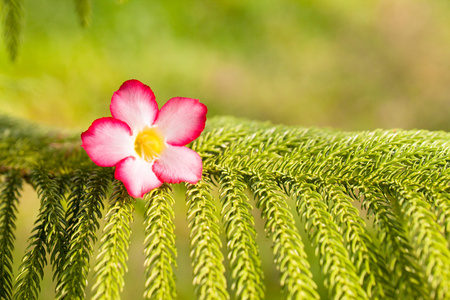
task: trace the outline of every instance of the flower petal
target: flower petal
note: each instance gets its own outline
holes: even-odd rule
[[[169,100],[161,109],[155,123],[160,129],[166,138],[166,142],[175,146],[183,146],[189,143],[198,137],[203,130],[205,126],[207,107],[196,99],[176,97]]]
[[[198,182],[201,179],[203,166],[202,165],[202,161],[199,155],[194,151],[186,147],[174,146],[168,145],[166,149],[162,153],[160,158],[153,163],[153,170],[158,178],[164,182],[173,183],[188,182],[194,184]]]
[[[123,182],[130,196],[137,198],[142,198],[145,193],[162,185],[162,182],[157,178],[155,174],[152,170],[152,163],[149,163],[144,160],[132,157],[128,157],[121,161],[117,164],[115,174],[115,178]]]
[[[113,94],[110,108],[112,116],[128,124],[133,132],[139,131],[146,127],[150,127],[154,122],[158,114],[158,106],[153,93],[149,86],[143,84],[137,80],[128,80],[122,84],[118,91]]]
[[[131,130],[128,125],[121,121],[110,117],[106,117],[95,120],[88,130],[82,133],[81,137],[82,141],[82,146],[85,150],[93,162],[98,165],[104,167],[110,167],[116,165],[121,160],[135,153]]]

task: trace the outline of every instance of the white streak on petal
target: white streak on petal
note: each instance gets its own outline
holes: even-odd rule
[[[134,133],[152,125],[157,117],[158,113],[158,106],[155,100],[154,94],[150,88],[137,80],[128,80],[122,84],[118,91],[113,94],[110,108],[112,116],[128,124],[133,132]]]
[[[154,189],[159,187],[162,183],[156,176],[152,169],[152,164],[154,163],[149,163],[141,159],[130,157],[123,160],[117,164],[115,174],[115,178],[123,182],[129,194],[133,197],[138,198],[142,198],[144,194]]]
[[[168,145],[166,149],[162,152],[161,157],[154,162],[153,166],[153,170],[158,178],[164,182],[173,183],[188,182],[194,184],[198,182],[201,179],[203,166],[202,165],[202,161],[199,155],[194,151],[186,147],[174,146]]]
[[[167,143],[176,146],[183,146],[191,142],[197,138],[204,129],[206,120],[207,107],[196,99],[176,97],[169,100],[161,109],[155,124],[158,126],[165,137]]]
[[[88,130],[81,134],[82,146],[86,151],[91,160],[96,164],[103,167],[110,167],[116,165],[121,160],[129,156],[134,155],[134,138],[132,137],[130,128],[123,122],[110,117],[108,118],[102,118],[95,120]]]

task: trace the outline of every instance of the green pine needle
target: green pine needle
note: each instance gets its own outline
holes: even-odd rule
[[[377,254],[375,244],[369,233],[364,221],[359,215],[359,211],[352,205],[351,201],[353,200],[344,187],[333,184],[326,184],[318,188],[327,205],[329,214],[333,217],[333,221],[338,225],[339,234],[343,236],[346,247],[350,255],[351,261],[356,268],[357,274],[360,274],[360,282],[370,299],[383,299],[394,296],[392,288],[389,281],[384,279],[389,275],[386,270],[386,263],[383,257]]]
[[[227,117],[210,118],[204,132],[190,147],[199,153],[203,161],[203,178],[197,185],[188,184],[186,193],[194,290],[197,299],[261,299],[270,297],[271,289],[264,286],[263,261],[256,242],[258,232],[251,212],[256,209],[261,215],[267,237],[271,245],[283,297],[287,299],[319,299],[318,286],[324,286],[329,298],[364,299],[447,299],[450,283],[450,134],[443,132],[384,130],[365,132],[346,132],[323,129],[281,126]],[[1,297],[17,299],[38,299],[45,265],[50,259],[58,299],[83,299],[88,285],[93,290],[93,299],[119,299],[123,288],[131,233],[129,224],[133,219],[133,199],[129,197],[122,184],[112,178],[113,168],[99,168],[92,163],[80,146],[79,133],[68,135],[48,131],[20,121],[0,116],[0,273]],[[165,185],[145,196],[145,299],[176,298],[177,282],[174,275],[176,263],[173,199],[170,185]],[[14,245],[15,211],[23,181],[30,183],[39,195],[41,207],[15,282],[13,276],[11,253]],[[85,285],[104,200],[109,196],[110,200],[92,284]],[[306,250],[308,245],[315,250],[324,283],[314,282]],[[304,228],[307,235],[301,236],[296,226]],[[222,248],[221,237],[226,241],[226,250]],[[287,197],[295,201],[291,208]],[[256,200],[256,207],[252,208],[252,197]],[[227,253],[227,267],[222,252]],[[215,200],[217,186],[220,198]],[[112,183],[112,194],[108,188]]]
[[[408,242],[405,230],[403,225],[399,219],[398,215],[392,207],[385,189],[379,186],[360,186],[360,191],[364,198],[362,206],[368,209],[369,214],[374,214],[374,223],[377,228],[377,233],[380,244],[380,252],[383,253],[386,259],[389,279],[400,298],[404,298],[413,297],[419,299],[426,299],[430,292],[426,283],[425,277],[418,264],[412,248]]]
[[[287,190],[296,201],[298,213],[305,225],[305,229],[313,243],[319,256],[323,274],[325,275],[325,285],[328,289],[328,294],[330,298],[362,299],[368,299],[367,292],[362,289],[362,283],[359,278],[355,266],[351,260],[350,255],[345,246],[337,225],[328,211],[329,209],[326,203],[318,191],[316,186],[312,184],[304,183],[288,178],[282,181],[288,184]]]
[[[222,207],[221,213],[227,240],[228,254],[228,259],[230,262],[232,282],[231,289],[234,291],[236,299],[264,299],[264,293],[265,287],[263,283],[263,274],[261,266],[261,260],[258,247],[256,243],[256,231],[254,225],[255,222],[251,212],[252,207],[245,192],[246,185],[242,176],[228,169],[223,169],[218,180],[220,183],[220,192]]]
[[[20,192],[22,188],[22,179],[19,172],[15,170],[10,170],[4,177],[0,187],[0,299],[11,299],[13,286],[13,254],[15,237],[14,233],[18,200],[19,202]]]
[[[167,184],[150,192],[143,197],[146,204],[145,218],[144,222],[145,228],[145,252],[146,259],[144,264],[146,269],[145,273],[146,277],[145,290],[144,295],[145,299],[176,299],[176,291],[174,269],[176,266],[176,254],[174,229],[175,227],[173,222],[174,214],[172,207],[175,202],[169,192],[171,189]]]
[[[128,251],[131,233],[130,224],[133,220],[133,210],[134,212],[133,200],[128,194],[121,182],[115,181],[108,210],[105,219],[106,223],[104,229],[96,265],[94,269],[94,282],[92,288],[93,294],[92,299],[120,299],[120,293],[122,292],[124,284],[124,275],[128,269],[126,263],[128,259]]]
[[[38,166],[30,175],[30,181],[34,185],[41,200],[41,207],[33,230],[33,234],[29,241],[30,243],[23,258],[16,281],[14,291],[14,299],[37,299],[40,288],[40,281],[43,276],[43,269],[47,262],[46,256],[48,253],[55,272],[54,277],[58,278],[63,270],[64,259],[67,252],[67,242],[65,232],[66,222],[64,216],[64,210],[62,204],[67,182],[67,178],[63,176],[57,177],[50,177],[48,169]]]
[[[188,218],[190,230],[191,262],[193,269],[193,283],[195,292],[199,300],[214,299],[230,299],[226,289],[225,268],[223,264],[223,256],[221,252],[221,243],[219,233],[218,219],[215,213],[216,208],[213,202],[213,197],[211,194],[212,184],[204,174],[204,179],[195,185],[188,184],[187,193]]]
[[[67,232],[69,248],[65,259],[61,278],[56,288],[57,294],[57,299],[84,299],[90,259],[93,252],[93,245],[97,239],[96,232],[98,229],[103,207],[103,203],[111,178],[110,170],[106,169],[95,170],[89,169],[82,169],[74,175],[71,187],[71,193],[68,199],[68,203],[69,207],[66,213],[66,218],[68,222]]]
[[[432,214],[430,204],[425,201],[424,196],[416,191],[420,187],[412,185],[401,187],[395,185],[391,185],[392,194],[398,201],[400,208],[402,218],[408,231],[409,240],[416,255],[419,265],[426,276],[430,291],[430,299],[442,299],[448,295],[450,278],[450,251],[446,240],[442,234],[443,230],[436,221],[436,216]]]
[[[22,0],[1,0],[0,7],[2,12],[3,28],[3,36],[6,47],[10,58],[13,62],[17,60],[19,49],[19,43],[22,29],[22,25],[23,7]]]
[[[275,259],[275,263],[281,274],[281,284],[285,299],[320,299],[317,290],[317,286],[312,279],[312,275],[303,244],[302,240],[295,225],[293,217],[289,210],[287,203],[276,183],[275,180],[266,175],[256,174],[249,178],[249,183],[251,188],[257,199],[257,206],[261,211],[262,218],[265,220],[265,227],[267,235],[272,239],[272,245]]]

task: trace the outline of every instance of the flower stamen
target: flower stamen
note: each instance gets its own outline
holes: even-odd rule
[[[157,158],[159,158],[161,153],[165,148],[164,138],[162,136],[159,131],[156,127],[150,127],[152,128],[147,128],[141,131],[137,136],[135,140],[134,147],[136,152],[140,157],[148,162],[151,162]]]

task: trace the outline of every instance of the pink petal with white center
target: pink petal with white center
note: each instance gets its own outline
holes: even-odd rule
[[[131,130],[128,125],[121,121],[110,117],[106,117],[95,120],[88,130],[82,133],[81,137],[82,141],[82,146],[85,150],[93,162],[99,166],[106,167],[110,167],[116,165],[121,160],[134,154],[134,142],[132,136]]]
[[[183,146],[191,142],[198,137],[205,127],[207,107],[196,99],[176,97],[169,100],[161,109],[155,124],[158,126],[165,137],[167,143],[176,146]]]
[[[146,85],[137,80],[128,80],[122,84],[118,91],[113,94],[110,108],[112,116],[128,124],[134,133],[135,132],[139,131],[146,127],[150,127],[154,122],[158,114],[158,107],[153,91]]]
[[[161,157],[154,162],[153,166],[153,170],[158,178],[164,182],[173,183],[188,182],[194,184],[198,182],[201,179],[203,166],[202,165],[202,161],[199,155],[194,151],[186,147],[174,146],[168,145],[166,149],[162,152]]]
[[[162,182],[157,178],[155,174],[152,170],[152,163],[149,163],[144,160],[132,157],[128,157],[117,164],[115,172],[115,178],[123,182],[130,196],[137,198],[142,198],[144,194],[162,185]]]

